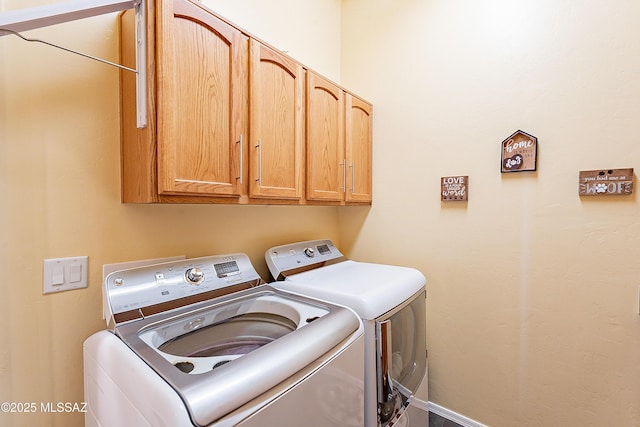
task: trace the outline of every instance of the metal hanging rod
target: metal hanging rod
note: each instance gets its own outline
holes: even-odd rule
[[[24,36],[17,32],[3,28],[0,28],[0,32],[7,32],[12,34],[20,38],[25,41],[30,42],[35,42],[44,44],[68,52],[91,59],[97,61],[119,68],[125,70],[135,73],[138,73],[138,71],[134,69],[100,58],[87,54],[57,45],[43,40],[33,38],[29,38]]]
[[[69,2],[7,12],[0,14],[0,37],[7,35],[15,35],[26,41],[42,43],[75,54],[132,72],[136,73],[137,117],[137,128],[144,128],[147,124],[146,81],[146,11],[144,0],[75,0]],[[20,34],[21,32],[86,18],[125,10],[135,8],[136,16],[136,66],[137,70],[99,58],[79,52],[38,39],[28,38]]]

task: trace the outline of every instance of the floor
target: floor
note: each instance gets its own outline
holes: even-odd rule
[[[459,424],[432,412],[428,412],[428,422],[427,419],[427,411],[416,407],[413,405],[409,405],[407,412],[409,419],[409,427],[420,427],[424,426],[435,427],[463,427]]]
[[[454,422],[440,416],[432,412],[429,412],[429,427],[463,427],[458,424]]]

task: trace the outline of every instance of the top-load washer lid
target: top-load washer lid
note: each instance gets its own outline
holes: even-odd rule
[[[416,269],[397,266],[359,262],[346,259],[330,240],[315,240],[280,246],[269,249],[265,255],[271,275],[279,280],[271,285],[277,288],[345,305],[351,308],[364,319],[374,319],[395,308],[423,289],[426,282],[424,275]]]
[[[200,426],[211,424],[300,372],[313,366],[356,340],[363,332],[362,323],[355,313],[347,308],[278,290],[262,283],[245,254],[235,254],[183,260],[115,272],[109,275],[106,280],[114,333],[180,395],[194,424]]]

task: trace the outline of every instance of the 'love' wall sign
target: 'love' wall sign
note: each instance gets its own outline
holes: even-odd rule
[[[441,177],[441,201],[468,201],[468,196],[467,188],[468,180],[468,176],[457,176],[453,177]]]
[[[501,171],[503,173],[511,172],[536,171],[537,149],[537,138],[522,131],[518,130],[502,142]]]
[[[632,194],[633,188],[633,168],[615,169],[587,171],[580,171],[579,176],[579,196],[585,196],[616,195],[625,195]]]

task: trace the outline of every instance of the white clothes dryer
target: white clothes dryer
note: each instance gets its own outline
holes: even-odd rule
[[[406,424],[406,417],[402,416],[427,372],[426,325],[426,279],[422,273],[413,268],[358,262],[345,258],[330,240],[314,240],[273,247],[266,252],[265,257],[271,274],[276,281],[272,284],[275,288],[351,307],[363,320],[365,328],[365,348],[364,355],[365,377],[365,409],[364,418],[366,427],[383,427]]]
[[[92,335],[84,343],[85,398],[88,405],[86,426],[151,426],[155,427],[230,426],[255,427],[275,426],[298,427],[302,425],[320,427],[349,426],[362,427],[364,370],[362,366],[364,328],[359,318],[351,309],[273,288],[263,282],[244,253],[183,260],[113,272],[104,280],[108,306],[108,329]]]

